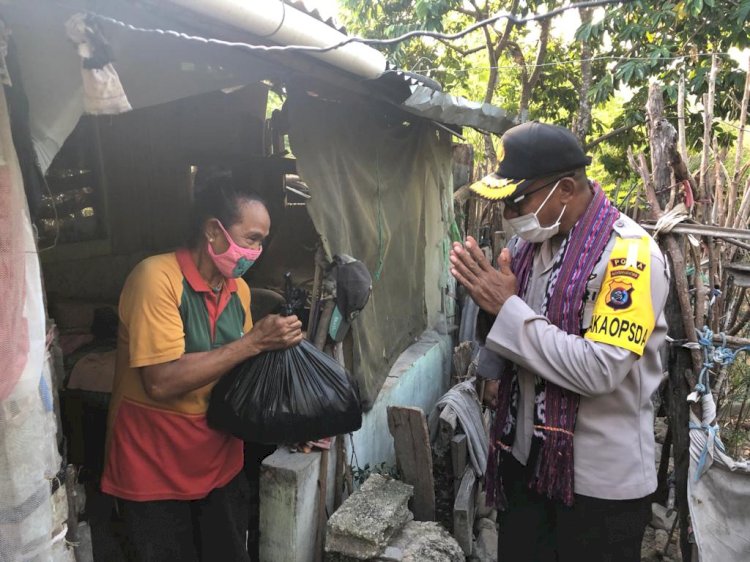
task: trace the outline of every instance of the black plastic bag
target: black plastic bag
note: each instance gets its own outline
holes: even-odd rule
[[[265,352],[239,365],[222,377],[212,391],[207,416],[209,426],[226,431],[244,440],[270,444],[286,444],[317,440],[323,437],[345,434],[360,428],[362,415],[357,384],[343,366],[304,339],[299,345],[285,350]]]

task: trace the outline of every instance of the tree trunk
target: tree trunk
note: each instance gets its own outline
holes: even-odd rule
[[[540,31],[539,44],[532,72],[529,74],[524,55],[519,45],[515,43],[513,49],[514,57],[522,67],[522,83],[521,96],[519,104],[519,121],[524,122],[528,121],[529,107],[533,91],[541,76],[542,66],[546,58],[551,22],[551,20],[543,20],[540,24]]]
[[[664,117],[664,107],[661,86],[657,84],[651,84],[647,105],[647,111],[649,122],[649,140],[651,148],[651,172],[653,179],[653,184],[656,194],[661,194],[663,198],[668,195],[668,189],[671,185],[670,152],[670,146],[674,145],[677,141],[675,129]],[[658,205],[662,208],[666,207],[667,198]]]
[[[506,48],[510,38],[514,25],[512,21],[508,20],[503,33],[500,37],[496,47],[491,34],[487,27],[483,27],[490,71],[483,101],[488,104],[492,102],[497,85],[498,75],[498,69],[497,69],[499,57]],[[492,139],[492,135],[488,133],[483,135],[483,139],[485,148],[485,160],[488,172],[494,170],[497,163],[497,156]],[[481,10],[476,2],[472,1],[475,13],[475,19],[479,21],[487,18],[487,13]],[[513,0],[508,13],[515,13],[517,9],[520,0]]]
[[[592,49],[589,41],[581,41],[581,78],[580,99],[578,113],[575,120],[574,127],[574,132],[580,143],[584,146],[591,124],[591,102],[589,98],[589,93],[592,83]],[[593,17],[593,8],[581,8],[579,11],[582,25],[590,24]]]
[[[670,425],[672,432],[675,464],[676,503],[678,508],[681,534],[680,545],[684,562],[691,562],[692,548],[688,541],[689,525],[689,514],[687,500],[687,483],[689,463],[689,410],[686,398],[692,385],[686,378],[686,373],[692,369],[700,369],[702,360],[697,350],[688,350],[681,346],[669,346],[669,357],[668,366],[670,386],[669,407]],[[691,307],[683,250],[675,235],[669,234],[662,238],[662,246],[671,264],[672,277],[665,311],[669,328],[669,336],[676,341],[696,341],[693,311]],[[660,84],[651,84],[649,91],[647,109],[649,120],[649,138],[651,145],[652,172],[653,182],[647,182],[646,191],[669,186],[671,154],[676,151],[677,134],[673,127],[664,119],[662,89]],[[661,214],[661,206],[668,197],[667,190],[648,194],[648,200],[652,202],[652,214],[655,219]],[[661,203],[656,194],[661,193]]]

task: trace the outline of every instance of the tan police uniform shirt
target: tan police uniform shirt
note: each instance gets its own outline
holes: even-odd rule
[[[524,299],[514,296],[504,304],[486,339],[485,348],[480,354],[480,375],[492,377],[503,369],[503,357],[519,365],[520,400],[513,456],[523,464],[527,464],[533,431],[535,375],[581,395],[574,440],[575,493],[602,499],[632,499],[644,497],[656,490],[655,456],[652,395],[662,379],[662,367],[659,350],[665,339],[667,327],[663,311],[669,288],[667,269],[664,258],[656,243],[651,240],[651,297],[656,323],[641,357],[625,349],[567,334],[540,315],[547,283],[559,244],[548,241],[540,245],[535,255],[527,293]],[[616,238],[640,238],[647,235],[639,225],[622,214],[614,226],[612,236],[589,279],[583,317],[584,332],[590,325],[594,306]]]

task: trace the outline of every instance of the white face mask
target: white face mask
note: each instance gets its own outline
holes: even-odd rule
[[[564,206],[557,220],[551,226],[542,227],[537,216],[556,189],[559,184],[559,180],[545,199],[536,211],[536,212],[509,219],[506,219],[508,223],[517,236],[526,241],[533,243],[540,243],[553,237],[559,232],[560,222],[567,206]]]

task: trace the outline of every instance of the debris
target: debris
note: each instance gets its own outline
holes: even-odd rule
[[[662,444],[665,442],[666,435],[668,426],[666,418],[655,418],[654,429],[656,442]]]
[[[403,552],[402,562],[463,562],[465,558],[463,551],[456,540],[440,525],[434,522],[424,522],[410,521],[397,536],[395,536],[390,546]],[[381,557],[377,561],[384,561],[389,559]]]
[[[655,533],[654,542],[654,547],[656,551],[660,553],[665,551],[669,538],[667,531],[660,529],[656,529]]]
[[[495,562],[497,559],[498,535],[496,523],[489,518],[481,519],[477,522],[477,537],[474,543],[473,553],[469,560],[479,562]]]

